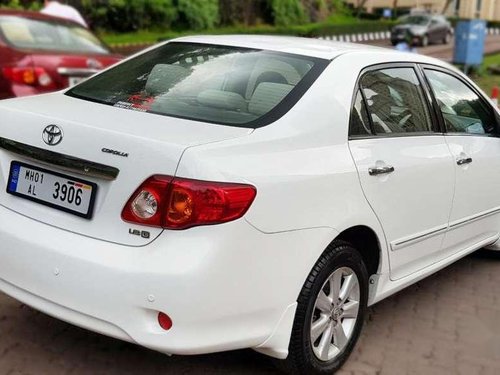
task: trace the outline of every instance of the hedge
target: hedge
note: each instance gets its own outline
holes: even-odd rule
[[[391,21],[358,21],[351,23],[345,24],[327,23],[329,22],[299,25],[287,27],[277,27],[268,25],[264,25],[252,27],[238,27],[222,28],[208,31],[207,34],[255,34],[262,35],[266,34],[273,35],[286,35],[308,37],[314,37],[373,32],[388,31],[395,23]],[[169,32],[160,37],[158,41],[168,40],[183,35],[187,35],[187,33],[183,33]]]

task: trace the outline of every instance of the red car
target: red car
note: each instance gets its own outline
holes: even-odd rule
[[[106,45],[89,31],[78,24],[71,21],[34,12],[0,10],[0,99],[44,93],[61,89],[75,84],[102,69],[120,60],[120,56],[112,54]]]

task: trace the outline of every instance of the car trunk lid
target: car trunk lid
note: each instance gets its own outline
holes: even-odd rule
[[[141,246],[153,241],[163,229],[147,227],[126,223],[121,218],[121,212],[129,197],[144,180],[154,174],[175,175],[178,163],[184,150],[189,147],[249,135],[253,130],[242,128],[216,125],[133,111],[82,100],[58,93],[41,96],[7,100],[0,103],[1,123],[0,138],[11,146],[0,148],[0,184],[4,186],[0,191],[0,204],[14,211],[44,223],[87,236],[127,245]],[[12,161],[19,162],[96,185],[97,191],[91,219],[80,217],[6,192]],[[46,144],[43,138],[44,128],[55,124],[62,132],[63,137],[59,144],[51,146]],[[12,145],[29,151],[25,152],[11,147]],[[83,164],[75,166],[75,159]]]
[[[121,57],[117,55],[97,54],[72,54],[57,52],[46,53],[34,52],[30,54],[34,67],[43,68],[51,78],[55,84],[56,88],[60,89],[65,87],[72,86],[78,83],[105,68],[121,60]]]

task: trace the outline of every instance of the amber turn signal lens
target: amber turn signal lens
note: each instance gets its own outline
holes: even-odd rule
[[[182,224],[190,220],[191,216],[193,213],[193,200],[191,195],[189,191],[180,187],[174,187],[171,192],[170,202],[167,215],[170,221],[176,224]]]
[[[26,84],[31,85],[35,84],[36,80],[36,76],[34,70],[32,69],[27,69],[22,72],[23,82]]]

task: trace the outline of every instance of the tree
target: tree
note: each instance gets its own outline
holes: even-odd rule
[[[322,21],[328,17],[329,13],[329,8],[326,0],[302,0],[302,4],[307,16],[311,22],[318,22]]]
[[[359,0],[357,10],[357,14],[358,18],[359,16],[362,12],[364,8],[364,7],[368,0]]]
[[[215,27],[219,21],[219,5],[218,0],[177,0],[177,7],[180,19],[184,20],[191,29],[196,30],[201,30]]]
[[[397,17],[397,16],[398,0],[393,0],[393,17]]]
[[[268,16],[268,5],[266,0],[219,0],[220,23],[223,25],[229,25],[242,24],[247,26],[250,25],[254,25],[259,22],[272,20],[272,17]]]
[[[278,26],[287,26],[291,25],[302,24],[310,20],[306,14],[303,6],[300,0],[271,0],[270,3],[274,19],[274,24]]]

